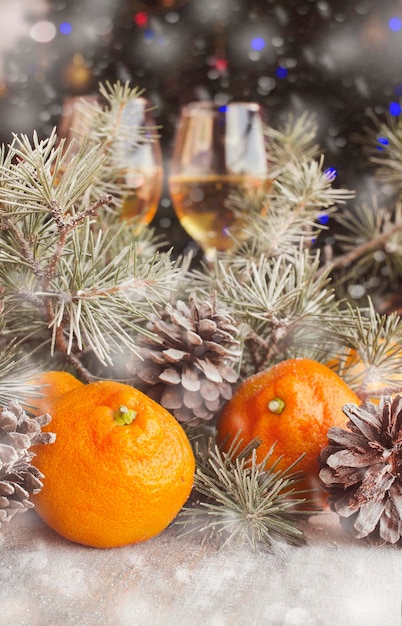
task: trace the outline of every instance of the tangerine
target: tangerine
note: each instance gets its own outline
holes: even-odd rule
[[[37,415],[49,412],[49,408],[53,400],[57,397],[76,387],[84,385],[83,383],[70,373],[63,371],[44,371],[29,381],[28,384],[33,386],[33,389],[41,394],[40,396],[33,396],[24,398],[24,406],[28,407],[31,412]]]
[[[146,540],[160,533],[173,520],[188,497],[192,488],[195,466],[194,454],[183,428],[167,410],[138,390],[129,385],[112,381],[99,381],[78,387],[56,398],[50,407],[51,423],[43,429],[56,433],[56,441],[50,446],[41,446],[36,449],[35,466],[44,474],[43,489],[31,498],[40,517],[54,530],[71,541],[99,548],[117,547]]]
[[[316,481],[319,469],[317,459],[321,450],[327,443],[327,432],[330,427],[335,426],[345,427],[348,421],[341,408],[347,403],[360,404],[360,400],[339,376],[326,366],[316,361],[304,358],[286,360],[250,377],[241,383],[223,409],[217,423],[217,444],[227,451],[238,433],[241,439],[239,451],[255,438],[259,438],[261,442],[256,452],[258,461],[263,461],[273,445],[275,445],[270,461],[278,461],[278,469],[284,470],[304,455],[295,467]]]

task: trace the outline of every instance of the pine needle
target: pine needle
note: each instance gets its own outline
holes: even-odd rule
[[[402,392],[402,374],[400,365],[402,361],[402,319],[395,312],[387,315],[377,313],[373,304],[369,299],[368,307],[364,309],[355,309],[349,308],[348,316],[355,321],[340,333],[335,327],[331,333],[346,347],[339,352],[339,360],[336,371],[363,401],[368,399]]]
[[[204,448],[196,442],[195,449],[197,463],[192,504],[184,507],[175,522],[181,529],[177,532],[181,536],[201,536],[201,542],[212,541],[221,549],[228,545],[248,545],[255,552],[261,544],[272,551],[281,541],[293,545],[302,545],[305,541],[302,522],[316,511],[310,507],[314,500],[308,499],[306,490],[298,489],[298,485],[303,478],[303,474],[295,470],[296,463],[285,470],[277,469],[278,460],[269,466],[273,451],[273,447],[262,462],[256,461],[256,450],[260,442],[254,439],[240,454],[238,451],[241,440],[237,437],[227,453],[220,450],[211,437]]]
[[[368,113],[370,125],[366,125],[362,134],[355,135],[354,139],[359,143],[363,145],[363,151],[376,168],[376,175],[381,182],[393,185],[397,194],[400,194],[402,190],[402,121],[401,116],[395,116],[388,113],[381,119],[372,109]]]

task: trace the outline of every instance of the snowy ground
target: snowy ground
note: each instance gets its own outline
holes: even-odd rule
[[[399,547],[375,548],[343,535],[335,517],[330,513],[314,518],[309,527],[306,546],[299,548],[285,546],[274,555],[264,552],[255,555],[246,549],[226,549],[218,554],[214,548],[176,538],[170,530],[145,543],[119,549],[105,550],[92,549],[64,541],[41,523],[31,510],[1,528],[0,575],[0,626],[66,626],[70,624],[84,626],[276,626],[401,626],[402,558]]]

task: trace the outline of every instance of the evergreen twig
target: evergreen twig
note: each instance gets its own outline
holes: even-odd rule
[[[318,128],[316,117],[308,112],[304,112],[300,117],[296,118],[292,115],[288,117],[282,128],[277,128],[267,125],[264,128],[265,134],[267,141],[267,150],[268,160],[272,167],[272,177],[274,178],[287,167],[289,163],[297,163],[300,158],[308,160],[315,159],[319,153],[320,148],[316,140]]]
[[[353,308],[349,306],[348,314],[353,322],[341,332],[334,327],[332,331],[334,337],[338,336],[339,342],[346,346],[339,353],[334,365],[335,370],[357,394],[362,401],[392,394],[400,393],[402,389],[402,374],[400,366],[402,358],[402,319],[395,313],[379,314],[375,309],[373,304],[370,300],[367,309]]]
[[[195,448],[197,464],[193,494],[193,502],[182,509],[175,523],[182,527],[178,533],[181,537],[187,535],[201,537],[201,541],[214,541],[222,550],[228,543],[235,544],[248,545],[255,551],[262,543],[272,551],[279,540],[296,546],[305,543],[302,522],[317,511],[310,507],[314,500],[309,499],[310,492],[299,489],[303,474],[295,469],[297,462],[285,470],[278,470],[278,461],[270,464],[273,447],[262,462],[257,462],[256,450],[260,442],[255,439],[239,453],[240,439],[236,438],[228,452],[222,452],[210,437],[204,448],[196,442]]]
[[[402,239],[400,235],[402,231],[402,203],[398,202],[393,213],[386,209],[373,209],[365,205],[352,214],[341,215],[337,217],[337,221],[344,227],[344,234],[338,235],[337,239],[347,250],[322,266],[321,272],[330,267],[332,272],[339,269],[353,270],[356,278],[356,268],[361,268],[359,274],[370,275],[369,269],[375,264],[376,259],[375,252],[381,251],[387,259],[388,268],[395,264],[398,272],[402,263],[402,258],[399,252],[399,245]],[[399,235],[396,241],[393,240]]]
[[[397,196],[402,192],[402,121],[401,116],[396,116],[386,113],[384,117],[380,118],[373,110],[369,110],[368,113],[368,123],[364,128],[362,134],[356,134],[354,138],[359,143],[363,145],[363,152],[367,155],[370,162],[373,163],[376,169],[376,175],[379,181],[392,185]]]
[[[131,87],[128,82],[123,84],[118,81],[113,84],[107,81],[99,86],[99,97],[94,100],[87,100],[83,98],[78,108],[85,121],[79,128],[71,128],[71,135],[81,144],[88,142],[92,145],[102,145],[103,163],[97,170],[90,186],[87,191],[87,196],[92,201],[104,192],[113,196],[113,205],[109,205],[109,219],[118,219],[126,196],[135,193],[131,186],[126,182],[125,175],[130,161],[141,146],[157,140],[159,136],[158,127],[154,125],[146,127],[138,124],[139,116],[136,108],[143,91],[137,87]],[[130,220],[135,223],[135,216]]]
[[[319,252],[312,253],[308,250],[291,248],[285,258],[282,254],[276,258],[261,256],[258,262],[223,258],[216,263],[212,277],[208,277],[194,271],[192,283],[196,282],[200,291],[216,290],[219,299],[230,307],[233,315],[238,321],[243,340],[243,358],[242,371],[244,376],[260,371],[276,360],[292,355],[305,355],[306,349],[313,349],[318,345],[322,348],[329,345],[328,324],[333,323],[342,328],[348,324],[348,319],[335,299],[328,272],[317,275],[320,259]]]
[[[93,198],[94,180],[101,175],[108,157],[106,144],[95,144],[89,139],[82,139],[76,151],[73,144],[59,141],[54,130],[47,139],[40,141],[35,132],[31,141],[24,135],[15,137],[7,152],[2,148],[0,167],[0,202],[2,209],[0,216],[0,284],[3,290],[5,327],[2,334],[6,341],[13,337],[31,348],[48,346],[50,359],[62,355],[65,362],[70,364],[84,380],[92,380],[96,368],[88,357],[90,353],[103,366],[113,366],[113,354],[136,352],[138,333],[149,334],[144,324],[157,306],[164,303],[175,286],[181,271],[170,259],[170,253],[159,253],[149,234],[128,237],[130,227],[105,220],[105,209],[114,199],[103,191]],[[102,112],[103,122],[139,95],[137,91],[118,85],[114,88],[108,86],[111,105],[109,112]],[[115,133],[122,141],[127,133],[127,126]],[[134,145],[144,140],[144,129],[140,129]]]

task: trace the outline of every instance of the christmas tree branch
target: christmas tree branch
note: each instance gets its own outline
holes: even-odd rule
[[[346,313],[351,323],[340,331],[335,327],[332,331],[334,338],[338,338],[339,342],[344,345],[344,350],[340,352],[335,360],[336,364],[335,370],[357,394],[362,401],[384,395],[399,393],[402,388],[402,374],[400,368],[402,356],[402,321],[399,315],[392,313],[387,315],[378,313],[375,309],[370,299],[368,309],[352,308],[350,304]]]
[[[376,173],[377,178],[382,182],[388,183],[394,186],[399,195],[402,190],[401,173],[402,175],[402,123],[401,116],[395,116],[388,113],[381,119],[371,109],[367,114],[373,126],[366,125],[362,134],[354,134],[355,141],[363,145],[363,152],[368,156],[370,161],[377,166]]]
[[[224,256],[215,263],[213,275],[208,275],[195,271],[192,275],[192,285],[196,284],[199,291],[205,294],[213,289],[217,292],[218,298],[228,306],[239,325],[243,348],[242,367],[242,376],[254,373],[266,367],[275,360],[286,357],[290,352],[294,355],[301,354],[319,345],[322,349],[332,341],[328,333],[328,324],[337,324],[341,329],[349,323],[348,317],[340,309],[331,286],[328,271],[316,278],[320,260],[319,252],[304,251],[302,242],[300,249],[290,248],[286,255],[270,258],[262,254],[258,262],[231,255]]]
[[[40,279],[44,277],[44,273],[38,260],[35,258],[32,250],[28,240],[24,237],[17,227],[16,223],[15,223],[10,219],[5,218],[1,224],[0,229],[4,231],[9,231],[13,233],[15,239],[19,245],[20,254],[25,263],[30,266],[35,275]]]
[[[294,545],[302,545],[305,541],[301,523],[319,510],[310,507],[314,500],[308,499],[311,493],[297,488],[304,475],[295,469],[297,462],[283,471],[277,469],[278,461],[270,464],[273,448],[261,462],[257,462],[256,450],[261,442],[257,439],[253,440],[239,453],[240,440],[238,436],[227,453],[221,451],[212,438],[202,445],[200,441],[195,441],[195,454],[197,463],[192,501],[183,508],[175,522],[180,527],[179,536],[196,535],[203,541],[213,539],[221,550],[229,543],[248,545],[255,551],[261,544],[273,551],[277,543],[282,541]]]
[[[108,195],[102,195],[99,199],[93,202],[89,207],[85,208],[76,214],[71,216],[66,217],[62,210],[54,200],[51,204],[51,208],[49,213],[57,227],[59,235],[59,239],[55,246],[54,252],[44,271],[45,276],[49,282],[54,278],[59,260],[61,258],[69,233],[82,224],[88,217],[96,217],[101,207],[110,205],[113,200],[112,196]],[[45,281],[44,290],[48,287]]]
[[[337,204],[341,204],[355,195],[352,191],[333,188],[334,174],[325,170],[323,156],[316,161],[310,161],[302,158],[298,161],[292,161],[279,173],[273,184],[273,189],[257,202],[247,197],[231,197],[230,206],[243,222],[242,234],[237,242],[234,236],[234,245],[228,255],[237,262],[237,258],[257,259],[261,256],[286,255],[289,249],[302,243],[309,248],[321,230],[326,228],[325,222],[336,210]]]
[[[352,250],[336,257],[321,266],[317,273],[319,275],[328,269],[333,270],[350,267],[356,260],[367,254],[379,249],[383,249],[392,236],[402,230],[402,220],[398,220],[385,231],[378,234],[369,240],[358,245]]]
[[[267,139],[267,155],[268,161],[273,170],[271,175],[275,178],[278,174],[285,170],[289,163],[297,163],[301,158],[308,160],[316,158],[319,152],[319,146],[316,140],[317,131],[318,129],[316,117],[308,112],[304,112],[300,117],[296,118],[290,114],[281,130],[267,125],[263,128]]]
[[[113,366],[112,354],[125,351],[136,352],[138,334],[149,334],[145,323],[151,313],[171,292],[182,269],[170,261],[170,253],[159,254],[151,237],[129,236],[129,229],[122,223],[117,226],[106,219],[107,210],[99,220],[99,210],[109,207],[114,200],[108,193],[101,192],[92,200],[95,178],[101,176],[105,158],[105,145],[91,145],[91,140],[83,140],[76,151],[73,143],[66,145],[53,131],[50,137],[40,142],[35,133],[31,143],[26,136],[15,136],[8,152],[2,150],[0,169],[1,180],[0,199],[3,209],[0,215],[0,284],[4,289],[7,323],[3,336],[23,338],[32,345],[50,346],[50,357],[57,355],[76,369],[84,380],[90,380],[97,360],[104,366]],[[123,104],[117,98],[134,98],[137,94],[125,87],[111,95],[113,113]],[[127,131],[126,127],[119,130],[121,140]],[[136,142],[143,140],[141,128]],[[141,258],[137,251],[137,241],[141,248]]]
[[[143,91],[137,87],[131,88],[128,82],[122,85],[119,81],[114,84],[108,82],[99,85],[99,99],[94,101],[82,99],[79,109],[81,114],[85,117],[85,123],[79,128],[71,129],[73,135],[79,143],[89,142],[93,145],[102,145],[104,159],[102,165],[94,175],[91,186],[88,190],[89,197],[93,199],[99,196],[101,192],[105,191],[113,196],[114,202],[109,213],[115,217],[121,212],[125,196],[134,193],[132,187],[125,182],[125,173],[127,169],[127,164],[140,146],[154,141],[158,138],[157,126],[143,126],[138,124],[139,117],[133,113]]]

